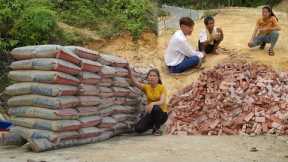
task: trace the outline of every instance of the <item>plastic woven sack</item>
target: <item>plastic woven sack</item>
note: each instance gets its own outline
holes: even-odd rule
[[[101,75],[105,77],[127,77],[128,75],[128,70],[120,67],[113,67],[107,66],[103,66],[101,69]]]
[[[99,96],[99,95],[101,92],[99,88],[97,87],[99,86],[85,84],[81,84],[79,87],[79,95],[86,96]]]
[[[85,127],[91,127],[96,126],[101,123],[102,119],[102,117],[98,116],[85,116],[87,117],[82,117],[78,120],[81,122],[81,126],[82,128]]]
[[[37,118],[55,120],[64,120],[64,119],[68,120],[77,119],[79,118],[78,113],[75,109],[65,109],[53,110],[39,107],[24,106],[20,107],[13,107],[9,108],[8,114],[13,116],[20,117]]]
[[[113,86],[120,87],[124,87],[125,88],[130,86],[129,82],[127,78],[118,77],[114,77],[113,80]]]
[[[17,126],[11,129],[12,134],[13,133],[21,135],[24,138],[29,141],[32,139],[42,139],[44,138],[54,143],[58,143],[63,140],[76,139],[80,137],[80,133],[77,131],[59,132],[55,132],[47,130],[33,129],[22,127]]]
[[[76,120],[50,120],[35,118],[24,118],[16,117],[18,118],[11,119],[11,120],[15,126],[19,126],[27,128],[44,130],[48,130],[57,132],[70,131],[75,131],[80,129],[81,128],[81,124],[80,121]]]
[[[71,96],[76,95],[78,91],[78,87],[67,85],[48,84],[42,83],[27,82],[25,83],[17,83],[9,86],[5,89],[5,93],[8,95],[13,96],[31,94],[37,94],[47,96]]]
[[[88,72],[81,72],[80,75],[80,82],[84,84],[93,84],[91,85],[95,84],[93,85],[100,83],[102,78],[100,78],[102,77],[94,73]],[[111,79],[111,83],[112,85],[112,81]]]
[[[51,83],[62,84],[66,85],[67,84],[74,85],[78,85],[80,81],[76,78],[68,74],[62,73],[63,72],[45,71],[22,70],[19,70],[15,71],[10,71],[8,75],[9,78],[15,81],[22,82],[34,82]]]
[[[106,140],[112,137],[113,136],[113,132],[109,131],[105,131],[98,136],[90,138],[77,139],[71,140],[66,140],[62,141],[59,143],[55,144],[44,138],[42,139],[37,139],[29,141],[30,144],[29,145],[34,152],[41,152],[51,150],[68,147],[82,145],[82,144],[86,144],[98,142]]]
[[[96,127],[101,128],[113,129],[113,126],[117,124],[117,122],[114,118],[110,117],[104,117],[102,120],[101,124],[100,124]]]
[[[36,58],[57,58],[76,64],[80,64],[81,61],[79,57],[71,51],[62,48],[64,47],[57,45],[38,45],[36,46],[28,46],[16,48],[11,51],[12,56],[16,59],[19,60],[29,59]]]
[[[90,50],[82,47],[76,47],[75,49],[75,53],[81,58],[83,58],[96,61],[100,56],[99,52]]]
[[[79,105],[79,100],[77,97],[73,96],[68,96],[52,97],[36,95],[22,95],[24,96],[19,96],[11,97],[8,101],[8,106],[11,107],[26,106],[41,107],[53,109],[58,109],[71,108],[75,107]]]
[[[99,63],[95,61],[85,59],[81,59],[81,69],[82,71],[93,72],[99,72],[101,70],[102,64]]]
[[[78,107],[76,108],[78,112],[78,115],[82,117],[83,116],[99,115],[100,114],[99,111],[104,108],[102,108],[98,106],[92,107],[94,106],[89,106],[91,107]]]
[[[98,60],[101,64],[110,66],[121,67],[127,67],[128,63],[127,60],[124,59],[114,55],[101,54],[100,57],[99,59],[98,57]]]
[[[80,67],[77,66],[73,64],[63,60],[51,58],[41,58],[39,59],[33,59],[17,61],[13,62],[10,66],[13,70],[34,70],[53,71],[57,71],[69,74],[76,75],[74,74],[79,74],[81,70]]]
[[[55,58],[57,53],[64,47],[57,45],[39,45],[37,46],[28,46],[16,48],[11,51],[12,56],[16,59],[19,60],[29,59],[34,58]]]
[[[100,104],[101,104],[102,100],[101,98],[94,96],[79,96],[80,102],[80,106],[96,106]]]
[[[131,121],[136,121],[136,115],[134,114],[115,114],[111,116],[118,122]]]

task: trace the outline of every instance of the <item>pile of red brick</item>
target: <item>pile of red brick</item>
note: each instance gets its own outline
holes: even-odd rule
[[[216,66],[214,69],[203,72],[196,82],[180,91],[171,98],[169,105],[171,112],[172,112],[167,123],[167,133],[175,135],[179,134],[184,135],[230,135],[247,134],[252,135],[267,134],[288,135],[288,72],[283,72],[279,73],[267,66],[263,65],[247,63],[229,63]]]

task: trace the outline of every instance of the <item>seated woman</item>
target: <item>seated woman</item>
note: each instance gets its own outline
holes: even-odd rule
[[[266,44],[267,43],[271,43],[271,45],[268,51],[268,54],[272,56],[274,55],[274,51],[273,50],[277,42],[279,35],[278,31],[280,31],[280,27],[278,24],[278,20],[274,13],[273,12],[271,7],[267,6],[266,6],[262,8],[262,18],[260,18],[257,22],[256,26],[251,39],[248,45],[250,48],[255,47],[260,45],[260,49],[264,49]]]
[[[168,117],[167,110],[168,112],[165,102],[166,95],[165,88],[162,84],[159,71],[156,69],[152,69],[148,72],[147,77],[148,84],[143,84],[135,80],[135,79],[132,75],[130,68],[128,68],[129,74],[129,76],[133,83],[146,94],[147,100],[147,104],[144,117],[140,119],[140,120],[136,125],[134,130],[138,133],[142,133],[150,129],[153,129],[153,134],[159,136],[157,135],[161,135],[160,126],[164,124],[166,121]]]

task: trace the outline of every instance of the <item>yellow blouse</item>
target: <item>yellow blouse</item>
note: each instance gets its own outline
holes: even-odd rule
[[[161,84],[156,84],[158,85],[154,88],[150,86],[152,85],[148,84],[144,84],[143,90],[146,95],[148,104],[150,104],[152,102],[156,102],[160,100],[161,99],[161,95],[164,94],[165,96],[165,100],[163,104],[161,105],[160,106],[163,112],[168,112],[168,109],[166,103],[166,92],[165,87]]]

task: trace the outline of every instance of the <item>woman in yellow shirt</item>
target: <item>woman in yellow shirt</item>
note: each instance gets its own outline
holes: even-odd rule
[[[166,121],[168,117],[167,112],[167,104],[166,106],[165,101],[166,95],[165,88],[162,83],[161,80],[159,71],[156,69],[152,69],[148,72],[147,77],[148,84],[144,84],[137,81],[135,79],[132,75],[130,68],[128,68],[129,70],[129,76],[133,83],[146,94],[147,100],[147,105],[145,111],[146,112],[143,118],[137,123],[135,127],[135,131],[138,133],[142,133],[150,129],[153,129],[153,134],[156,135],[161,135],[160,126],[164,124]]]
[[[260,45],[260,49],[264,49],[266,44],[267,43],[271,43],[271,45],[268,51],[268,54],[272,56],[274,55],[274,53],[273,49],[275,45],[277,42],[279,35],[278,31],[280,31],[280,27],[278,24],[278,20],[274,13],[273,12],[271,7],[267,6],[266,6],[262,8],[262,18],[258,19],[257,24],[256,22],[256,27],[254,31],[251,39],[248,44],[248,45],[250,48],[255,47]]]

